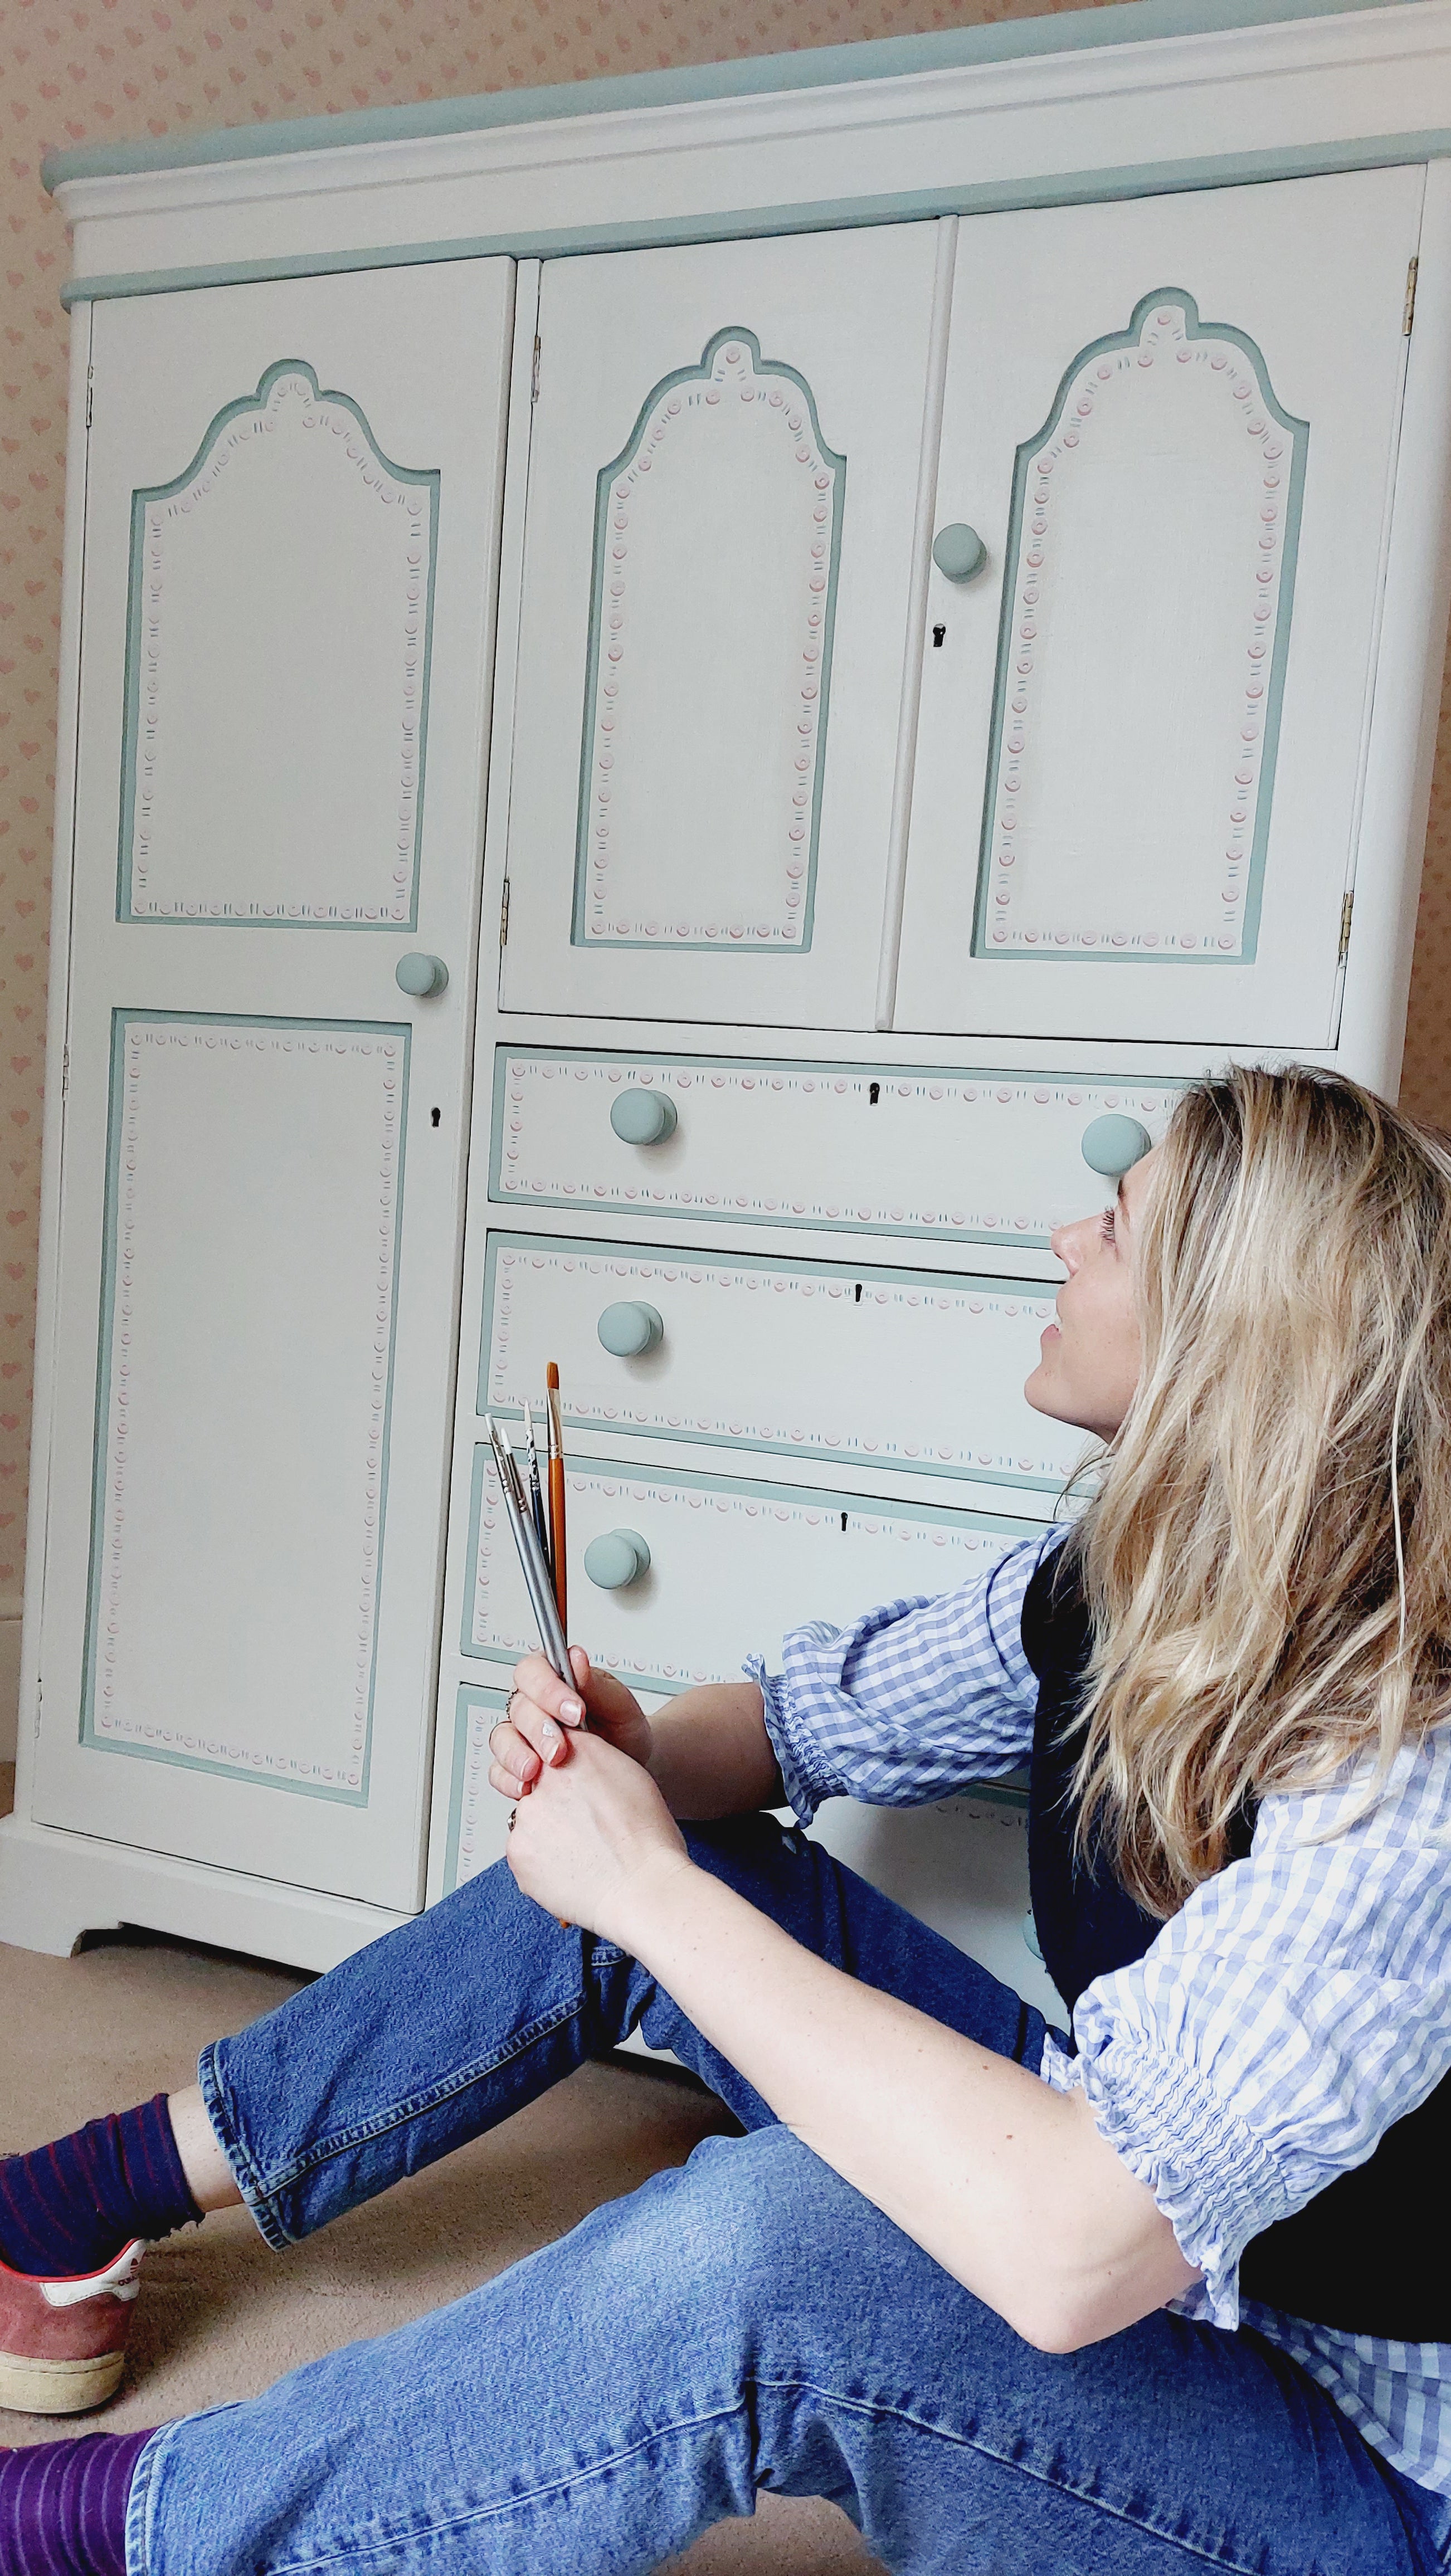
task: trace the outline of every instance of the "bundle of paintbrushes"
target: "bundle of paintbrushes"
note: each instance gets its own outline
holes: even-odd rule
[[[523,1476],[512,1446],[491,1415],[485,1417],[500,1489],[545,1657],[561,1681],[573,1688],[565,1625],[565,1553],[564,1482],[558,1368],[550,1362],[546,1397],[549,1504],[547,1521],[531,1407],[525,1406],[526,1466]],[[559,1917],[560,1929],[569,1929],[566,1918]]]
[[[528,1494],[513,1449],[491,1414],[485,1423],[493,1451],[499,1484],[544,1653],[560,1680],[573,1686],[558,1590],[558,1570],[563,1564],[562,1514],[546,1534],[532,1419],[526,1411]],[[553,1489],[555,1460],[550,1455],[550,1482]],[[551,1453],[553,1445],[553,1422],[551,1418]]]

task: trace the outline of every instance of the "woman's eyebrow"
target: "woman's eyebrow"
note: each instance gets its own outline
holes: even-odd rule
[[[1130,1217],[1125,1188],[1126,1175],[1120,1175],[1116,1191],[1115,1204],[1118,1216],[1126,1228],[1130,1228]]]

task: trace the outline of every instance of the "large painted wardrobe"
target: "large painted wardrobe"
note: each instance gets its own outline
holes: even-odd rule
[[[516,1427],[554,1357],[565,1389],[572,1633],[655,1703],[809,1621],[960,1583],[1053,1516],[1082,1444],[1021,1399],[1059,1275],[1048,1241],[1160,1132],[1183,1081],[1234,1056],[1334,1064],[1394,1092],[1451,581],[1451,1],[1284,10],[1140,4],[773,61],[61,156],[50,175],[74,229],[72,413],[43,1267],[22,1752],[16,1815],[0,1829],[0,1938],[64,1953],[86,1929],[129,1921],[320,1968],[458,1884],[503,1847],[486,1741],[531,1626],[483,1440],[485,1410]],[[1037,1999],[1017,1792],[1002,1785],[911,1812],[827,1804],[817,1829],[853,1862]]]

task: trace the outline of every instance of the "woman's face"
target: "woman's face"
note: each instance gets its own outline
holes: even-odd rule
[[[1057,1320],[1042,1333],[1042,1357],[1026,1382],[1025,1395],[1034,1409],[1109,1440],[1120,1428],[1137,1384],[1140,1359],[1134,1268],[1135,1229],[1153,1184],[1159,1155],[1155,1148],[1121,1178],[1115,1200],[1105,1211],[1054,1231],[1051,1248],[1069,1273],[1056,1298]]]

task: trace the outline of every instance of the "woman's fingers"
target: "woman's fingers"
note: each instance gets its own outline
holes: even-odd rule
[[[531,1654],[521,1659],[515,1670],[515,1710],[524,1699],[567,1726],[577,1726],[583,1722],[586,1710],[577,1690],[564,1685],[542,1654]],[[589,1669],[588,1659],[581,1648],[571,1649],[571,1663],[581,1684],[588,1679]]]

